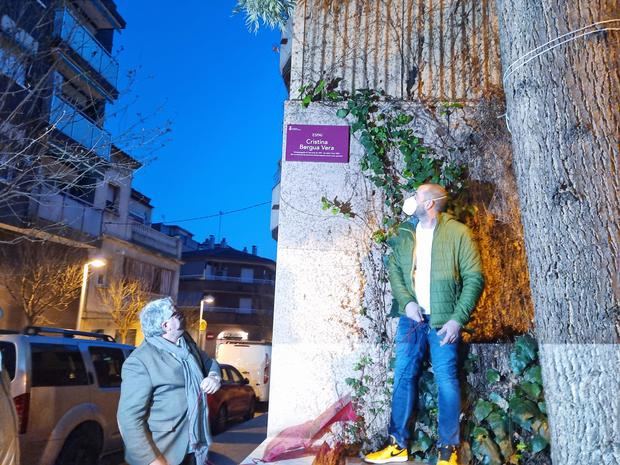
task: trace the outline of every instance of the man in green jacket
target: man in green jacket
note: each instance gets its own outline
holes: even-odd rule
[[[448,195],[442,186],[435,184],[424,184],[403,204],[403,211],[413,217],[411,222],[401,225],[397,234],[390,243],[392,250],[389,260],[389,276],[394,300],[393,315],[400,316],[395,342],[396,356],[391,418],[389,427],[390,443],[384,448],[365,457],[366,462],[379,464],[408,461],[408,424],[417,396],[417,384],[423,360],[428,347],[438,390],[439,454],[438,465],[457,465],[457,447],[459,443],[460,390],[457,372],[457,353],[460,330],[466,324],[483,288],[483,280],[480,257],[469,228],[444,212]]]

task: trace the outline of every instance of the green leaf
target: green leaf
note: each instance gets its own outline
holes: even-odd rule
[[[478,426],[474,428],[472,432],[472,436],[475,440],[479,440],[483,438],[488,437],[489,434],[487,430],[484,428]]]
[[[540,402],[537,404],[539,409],[543,414],[547,414],[546,406],[546,402]]]
[[[317,96],[322,92],[326,85],[326,81],[322,79],[317,84],[313,92],[314,95]]]
[[[534,436],[531,442],[532,453],[536,454],[546,448],[549,444],[547,440],[541,436],[539,435],[535,435],[537,436]]]
[[[505,414],[497,412],[491,412],[486,419],[486,420],[494,434],[497,439],[502,439],[508,436],[506,428],[507,418]]]
[[[521,353],[515,350],[515,351],[511,352],[510,357],[510,367],[514,374],[519,375],[524,371],[530,361],[524,357]]]
[[[501,376],[499,372],[493,369],[488,369],[486,373],[486,378],[488,383],[492,384],[496,383],[500,380]]]
[[[474,411],[474,416],[479,422],[483,420],[492,412],[493,408],[493,404],[487,401],[481,399],[477,401]]]
[[[477,457],[481,458],[485,465],[502,465],[502,461],[499,449],[497,445],[491,438],[487,437],[481,437],[479,440],[475,440],[472,445],[472,449],[474,453]]]
[[[307,108],[310,104],[312,100],[312,98],[310,95],[306,95],[303,99],[302,102],[302,106],[305,108]]]
[[[527,356],[530,361],[536,359],[537,351],[537,345],[536,341],[532,336],[528,335],[524,335],[517,338],[515,345],[518,350],[522,351],[525,356]]]
[[[363,122],[357,121],[351,127],[351,131],[352,133],[356,133],[358,131],[363,128],[364,124]]]
[[[427,434],[422,431],[418,431],[417,438],[413,443],[410,450],[411,453],[421,452],[424,453],[433,446],[433,441]]]
[[[542,380],[541,369],[540,365],[534,365],[526,370],[524,374],[524,380],[529,382],[534,383],[542,384]]]
[[[536,404],[529,400],[515,396],[509,402],[511,417],[518,424],[529,431],[531,431],[531,419],[537,415],[539,411]]]
[[[536,401],[539,397],[542,391],[541,385],[535,383],[527,382],[522,382],[519,386],[527,395],[530,399]]]
[[[508,410],[509,406],[508,401],[505,399],[499,394],[495,392],[492,392],[489,396],[489,400],[499,407],[504,411]]]
[[[339,118],[344,118],[349,114],[349,110],[344,108],[342,108],[338,110],[336,114]]]

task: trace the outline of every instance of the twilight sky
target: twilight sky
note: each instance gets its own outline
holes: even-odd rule
[[[274,177],[281,154],[283,107],[286,91],[279,72],[279,55],[274,49],[280,42],[280,32],[261,28],[257,36],[247,31],[242,15],[232,15],[234,0],[185,0],[170,3],[159,0],[117,0],[118,9],[127,21],[127,28],[116,36],[115,47],[121,67],[119,88],[121,92],[129,86],[128,72],[136,68],[137,76],[129,91],[115,106],[121,115],[108,126],[117,135],[138,118],[136,114],[148,115],[147,127],[164,127],[170,120],[172,132],[166,136],[167,144],[155,153],[156,158],[137,172],[133,186],[152,199],[154,210],[153,221],[173,222],[191,231],[200,242],[211,233],[218,237],[219,221],[217,217],[192,221],[174,221],[234,210],[270,201]],[[270,204],[222,217],[221,234],[236,249],[257,244],[259,255],[275,259],[276,244],[270,233]],[[129,150],[138,157],[142,154],[134,148]]]

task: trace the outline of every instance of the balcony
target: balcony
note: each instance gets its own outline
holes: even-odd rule
[[[275,285],[275,280],[265,279],[249,278],[219,275],[207,274],[185,274],[181,273],[181,278],[186,279],[198,279],[208,281],[217,281],[238,283],[251,284],[256,284]]]
[[[73,106],[55,93],[52,97],[49,122],[56,125],[56,129],[81,145],[88,151],[92,151],[102,158],[109,160],[111,147],[111,135],[99,127],[92,121],[82,114]]]
[[[179,238],[171,237],[158,231],[147,225],[135,223],[131,225],[131,241],[150,249],[176,258],[180,258],[181,250]]]
[[[87,203],[66,193],[60,193],[48,187],[43,187],[42,191],[37,200],[32,202],[31,210],[34,217],[49,223],[56,227],[67,227],[79,232],[94,237],[99,237],[102,225],[102,210],[98,209]]]
[[[205,306],[204,313],[220,313],[245,314],[249,315],[252,314],[265,313],[260,310],[252,308],[227,307],[210,306]]]
[[[101,233],[102,223],[102,211],[94,207],[90,204],[65,192],[60,192],[56,189],[47,185],[42,185],[34,192],[12,200],[8,203],[0,204],[0,223],[10,226],[12,230],[24,233],[28,231],[40,231],[44,236],[55,235],[83,242],[88,242],[99,237]]]
[[[85,61],[98,73],[116,90],[119,66],[117,61],[113,59],[109,53],[92,35],[87,29],[82,26],[79,21],[66,9],[56,11],[54,25],[54,35],[63,41],[80,57]]]

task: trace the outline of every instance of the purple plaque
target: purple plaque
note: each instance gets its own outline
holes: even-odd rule
[[[313,125],[289,124],[287,128],[286,150],[285,161],[292,161],[340,163],[348,163],[349,157],[349,126]]]

